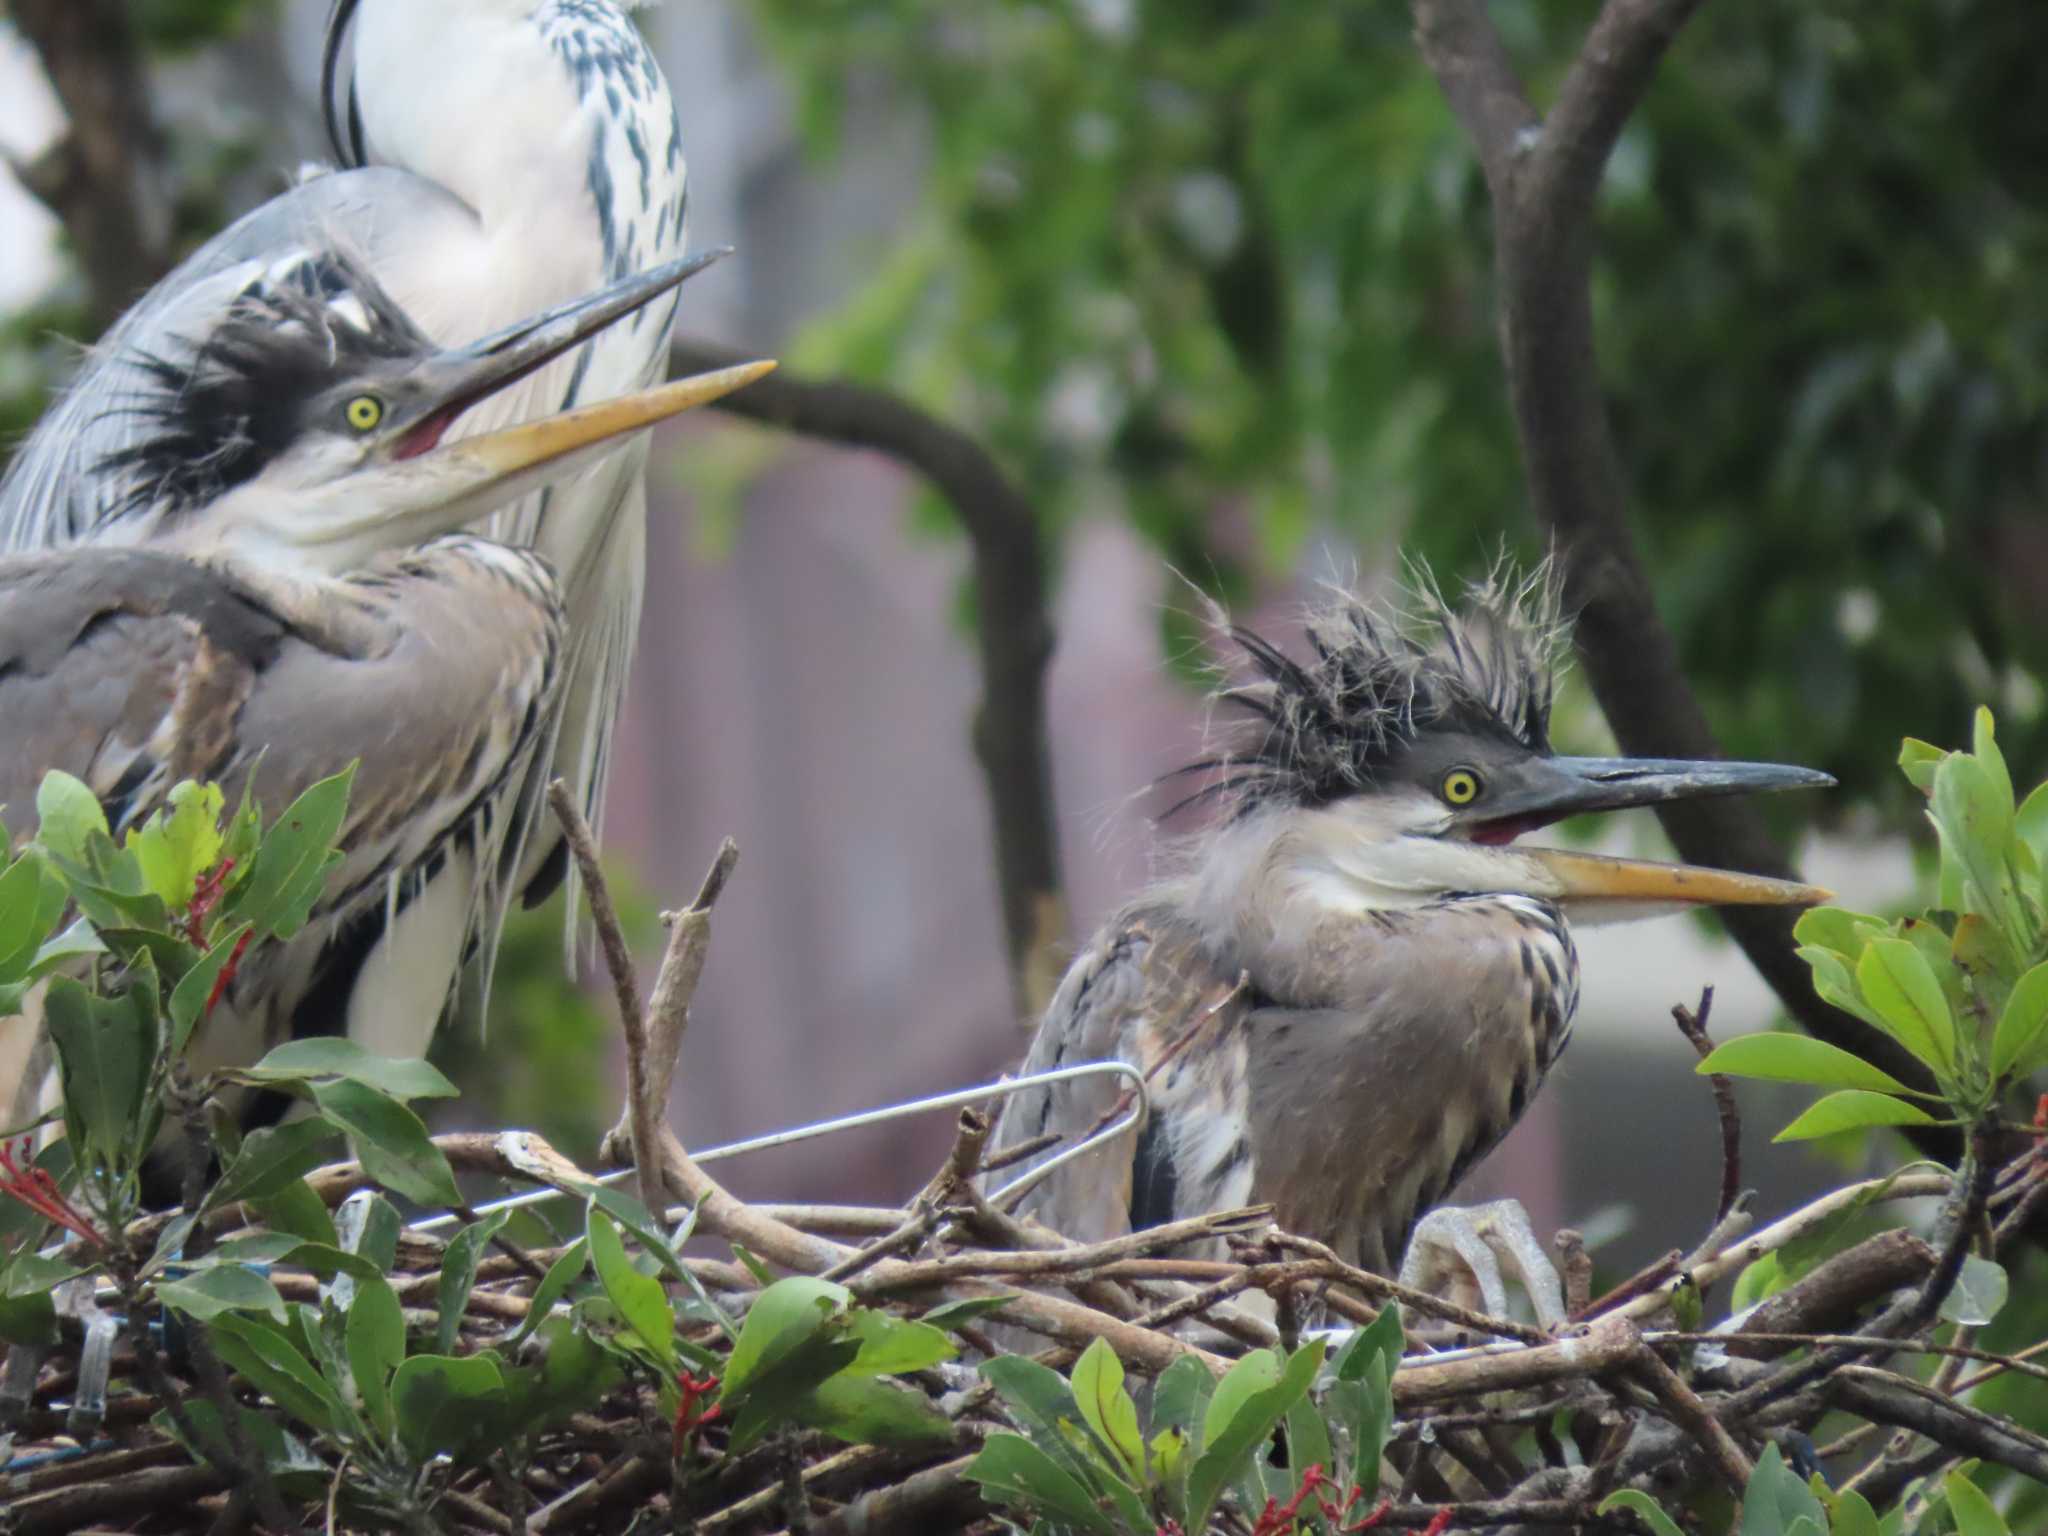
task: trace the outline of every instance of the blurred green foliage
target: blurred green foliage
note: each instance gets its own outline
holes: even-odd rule
[[[133,0],[130,9],[139,37],[147,47],[168,52],[190,51],[232,34],[256,16],[275,12],[278,0]]]
[[[1079,0],[956,7],[939,0],[757,0],[751,8],[794,77],[812,147],[830,154],[852,89],[920,103],[933,149],[920,206],[854,303],[811,337],[806,362],[843,366],[973,417],[1061,521],[1105,506],[1129,517],[1179,569],[1226,586],[1293,568],[1314,543],[1376,555],[1397,542],[1454,569],[1486,556],[1504,527],[1529,535],[1492,328],[1487,208],[1475,163],[1412,44],[1407,7],[1380,0]],[[2035,274],[2048,246],[2037,9],[2025,0],[1824,0],[1813,5],[1702,7],[1624,138],[1607,180],[1596,287],[1600,353],[1649,564],[1688,669],[1731,753],[1818,763],[1902,822],[1913,806],[1868,744],[1904,735],[1961,738],[1973,702],[1995,702],[2015,762],[2038,763],[2048,745],[2039,680],[2047,663],[2048,544],[2040,536],[2048,314]],[[1488,7],[1542,104],[1597,10],[1590,0],[1498,0]],[[1828,796],[1786,814],[1838,815],[1852,797]]]

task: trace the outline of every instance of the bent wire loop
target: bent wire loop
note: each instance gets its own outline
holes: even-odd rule
[[[1120,1135],[1142,1121],[1149,1111],[1149,1096],[1142,1070],[1122,1061],[1101,1061],[1024,1075],[942,1095],[900,1103],[690,1153],[693,1162],[704,1164],[918,1115],[1007,1098],[1025,1090],[1093,1076],[1118,1076],[1128,1083],[1130,1103],[1113,1121],[989,1193],[986,1199],[998,1209],[1010,1209],[1029,1190],[1060,1167]],[[557,1188],[543,1188],[482,1205],[472,1213],[480,1217],[575,1196]],[[409,1224],[409,1231],[424,1232],[450,1226],[465,1218],[448,1211]],[[633,1176],[633,1168],[625,1168],[597,1176],[592,1184],[613,1185]]]

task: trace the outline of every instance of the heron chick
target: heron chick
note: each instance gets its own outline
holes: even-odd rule
[[[1517,1268],[1546,1324],[1563,1316],[1556,1277],[1517,1206],[1430,1212],[1516,1124],[1569,1039],[1580,975],[1571,922],[1654,915],[1706,904],[1811,904],[1827,899],[1817,888],[1763,877],[1522,845],[1517,838],[1568,816],[1701,796],[1831,785],[1827,774],[1774,764],[1555,756],[1548,739],[1555,669],[1566,638],[1553,566],[1520,580],[1501,570],[1451,603],[1425,579],[1402,615],[1344,596],[1311,619],[1300,661],[1247,630],[1226,626],[1248,669],[1214,701],[1247,723],[1221,751],[1183,770],[1212,776],[1187,802],[1213,806],[1215,822],[1183,840],[1169,876],[1111,920],[1072,963],[1037,1032],[1024,1071],[1117,1057],[1146,1073],[1150,1112],[1132,1132],[1056,1169],[1024,1195],[1022,1208],[1070,1237],[1089,1241],[1250,1202],[1272,1202],[1282,1228],[1324,1241],[1365,1269],[1388,1275],[1415,1238],[1407,1278],[1470,1277],[1495,1311],[1505,1305],[1499,1258]],[[1008,1099],[991,1144],[997,1150],[1055,1133],[1076,1140],[1116,1118],[1116,1090],[1095,1078],[1026,1091]]]
[[[213,779],[237,796],[245,784],[273,811],[316,782],[360,762],[340,840],[345,857],[303,934],[246,964],[192,1047],[195,1067],[249,1063],[287,1036],[340,1032],[383,1054],[415,1054],[432,1023],[359,1008],[361,989],[341,985],[438,868],[459,849],[488,873],[457,931],[416,952],[386,948],[392,964],[435,965],[443,994],[465,943],[490,950],[503,915],[517,836],[535,813],[558,723],[566,641],[559,581],[541,557],[454,530],[605,453],[644,428],[747,383],[769,365],[729,368],[481,436],[444,440],[464,412],[665,295],[712,258],[674,262],[460,349],[436,349],[360,265],[318,248],[237,270],[218,324],[141,362],[149,382],[119,403],[141,426],[100,479],[110,494],[151,508],[150,537],[0,559],[0,803],[26,810],[47,771],[65,769],[99,794],[116,834],[148,817],[181,779]],[[31,1067],[20,1090],[45,1093],[45,1075]],[[31,835],[34,818],[16,813],[14,835]]]

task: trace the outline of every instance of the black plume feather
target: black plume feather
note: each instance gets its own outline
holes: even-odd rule
[[[433,345],[358,262],[333,252],[306,252],[301,259],[273,264],[233,297],[210,332],[195,338],[175,338],[168,354],[135,351],[129,360],[139,385],[115,411],[140,418],[133,441],[103,458],[95,468],[108,486],[113,516],[155,509],[170,518],[202,506],[255,477],[305,430],[304,407],[313,397],[351,373],[420,356]]]
[[[1167,814],[1197,803],[1221,803],[1235,816],[1272,803],[1320,805],[1371,788],[1377,776],[1418,733],[1437,727],[1506,735],[1533,752],[1547,752],[1554,673],[1567,638],[1556,565],[1546,561],[1524,576],[1504,564],[1466,589],[1455,607],[1419,569],[1403,612],[1380,610],[1347,593],[1309,616],[1306,636],[1314,661],[1299,663],[1260,636],[1235,625],[1221,626],[1243,653],[1251,676],[1217,690],[1212,701],[1250,716],[1225,749],[1180,772],[1220,775]]]

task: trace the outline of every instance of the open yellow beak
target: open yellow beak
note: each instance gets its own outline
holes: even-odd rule
[[[457,462],[466,460],[494,481],[559,461],[581,450],[604,444],[730,394],[774,370],[776,363],[761,360],[696,375],[636,394],[602,402],[480,436],[458,440],[435,451]]]
[[[1833,893],[1819,887],[1767,877],[1657,861],[1634,860],[1541,847],[1518,847],[1514,851],[1538,865],[1556,884],[1555,896],[1561,901],[1613,902],[1628,905],[1816,905],[1832,900]]]

